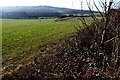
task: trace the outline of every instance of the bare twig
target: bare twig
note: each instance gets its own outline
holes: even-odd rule
[[[84,22],[86,21],[81,18],[79,16],[78,18],[82,23],[83,25],[87,27],[88,26],[86,22]],[[75,13],[76,14],[77,14],[75,10],[73,9]],[[74,8],[73,2],[72,4],[73,8]]]
[[[106,44],[113,40],[114,40],[119,37],[120,37],[120,36],[117,35],[117,36],[110,39],[104,42],[104,44]]]

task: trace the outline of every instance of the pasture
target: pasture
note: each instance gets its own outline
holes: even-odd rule
[[[55,41],[70,35],[71,34],[75,32],[76,32],[74,20],[75,22],[79,21],[77,19],[73,19],[61,21],[54,21],[57,19],[41,19],[43,20],[37,19],[33,20],[25,19],[3,19],[2,22],[2,48],[3,64],[4,66],[8,65],[12,63],[19,63],[20,61],[20,60],[24,59],[29,56],[37,54],[41,49],[44,46],[50,43],[55,42]]]

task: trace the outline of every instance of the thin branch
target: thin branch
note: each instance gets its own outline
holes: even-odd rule
[[[86,21],[83,14],[84,14],[83,5],[83,1],[78,0],[82,3],[80,4],[81,6],[82,15],[82,19],[86,24]]]
[[[82,23],[84,26],[88,27],[87,23],[82,19],[79,17],[78,18]],[[73,9],[75,13],[76,14],[77,14],[75,10]],[[74,8],[73,2],[72,4],[73,8]]]
[[[86,2],[88,6],[90,13],[89,15],[93,18],[92,19],[94,22],[97,28],[98,27],[99,27],[98,23],[100,22],[98,20],[91,9],[87,0],[86,1]]]
[[[119,37],[120,37],[120,36],[115,36],[117,37],[114,37],[104,42],[104,44],[106,44],[113,40],[114,40]]]
[[[100,14],[104,19],[104,16],[97,6],[94,0],[93,1],[93,3]]]
[[[103,6],[102,1],[98,0],[99,4],[102,9],[102,13],[104,11],[103,8]]]

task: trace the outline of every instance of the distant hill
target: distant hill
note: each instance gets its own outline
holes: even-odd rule
[[[91,12],[88,10],[80,11],[82,10],[77,10],[66,8],[53,7],[49,6],[14,6],[12,7],[2,7],[2,9],[0,9],[2,12],[2,16],[0,16],[0,17],[5,18],[16,18],[14,19],[23,18],[31,18],[46,17],[58,17],[68,14],[70,15],[75,14],[87,14]],[[98,13],[96,11],[93,12]]]

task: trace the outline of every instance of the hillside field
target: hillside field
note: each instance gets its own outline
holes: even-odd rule
[[[38,53],[40,49],[41,48],[47,44],[55,41],[66,36],[67,36],[76,31],[75,27],[74,29],[75,22],[74,24],[73,20],[57,21],[56,23],[55,19],[44,19],[40,20],[38,19],[32,20],[18,19],[3,19],[2,22],[2,45],[3,51],[2,53],[3,57],[4,65],[6,65],[17,62],[18,63],[16,60],[20,60],[27,56],[27,57],[34,54]]]
[[[66,20],[66,19],[62,21],[56,18],[57,19],[53,18],[55,19],[31,19],[33,20],[27,19],[3,19],[2,22],[2,51],[3,63],[3,67],[7,67],[14,66],[17,64],[26,63],[26,59],[28,63],[30,57],[35,55],[43,51],[46,46],[52,43],[52,44],[56,44],[58,40],[62,39],[63,38],[68,36],[77,31],[75,27],[77,25],[82,26],[81,22],[77,19],[75,18],[71,18]],[[88,21],[89,22],[90,22],[89,18]]]

